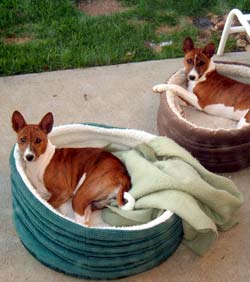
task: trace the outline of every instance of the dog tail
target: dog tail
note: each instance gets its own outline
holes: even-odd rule
[[[121,205],[121,209],[129,211],[129,210],[133,210],[135,206],[135,200],[133,196],[127,192],[124,192],[123,196],[126,201],[126,202],[122,207]]]

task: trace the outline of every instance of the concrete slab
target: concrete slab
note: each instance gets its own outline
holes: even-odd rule
[[[12,214],[8,159],[10,151],[15,141],[15,135],[12,130],[10,120],[12,112],[17,108],[24,114],[28,121],[37,122],[44,113],[51,111],[55,114],[55,125],[76,122],[96,122],[119,126],[142,129],[152,133],[157,133],[156,124],[156,117],[159,99],[151,90],[152,86],[163,81],[182,66],[182,59],[165,60],[72,70],[6,77],[0,78],[0,134],[2,142],[0,149],[0,187],[1,191],[0,204],[0,281],[61,282],[66,281],[84,281],[80,279],[72,278],[48,269],[35,260],[23,247],[16,234],[12,222]],[[197,256],[181,245],[174,255],[164,263],[148,272],[121,280],[129,282],[196,281],[250,281],[250,234],[249,230],[250,222],[250,168],[230,175],[245,196],[245,203],[239,213],[240,225],[225,233],[221,233],[218,240],[207,254],[202,258]],[[250,53],[232,53],[218,58],[219,60],[236,61],[250,63]]]

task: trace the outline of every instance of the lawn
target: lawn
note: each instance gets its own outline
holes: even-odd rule
[[[0,4],[0,75],[7,75],[83,67],[132,62],[158,59],[179,57],[183,55],[181,50],[182,40],[187,36],[191,36],[199,45],[200,28],[194,24],[194,19],[202,16],[206,18],[209,14],[218,15],[225,15],[232,7],[237,7],[246,12],[250,12],[250,0],[230,0],[226,1],[218,0],[183,0],[179,1],[169,0],[119,0],[120,4],[124,7],[121,12],[97,16],[89,15],[80,8],[87,1],[53,0],[2,0]],[[215,31],[211,33],[210,39],[218,44],[220,33]],[[231,39],[227,46],[227,50],[232,51],[235,47],[235,42]],[[159,42],[169,42],[170,46],[158,47]]]

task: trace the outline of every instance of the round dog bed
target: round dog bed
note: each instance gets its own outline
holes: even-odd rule
[[[17,233],[23,244],[32,255],[44,264],[55,270],[78,277],[94,279],[113,279],[128,276],[148,270],[167,259],[176,249],[182,240],[182,225],[179,217],[169,211],[164,212],[161,216],[146,224],[130,227],[85,227],[64,216],[51,207],[48,203],[39,196],[27,178],[23,169],[18,147],[15,146],[10,156],[14,217],[14,222]],[[67,125],[54,128],[50,136],[51,141],[58,146],[69,146],[73,147],[84,146],[104,146],[111,143],[122,149],[132,147],[142,142],[146,142],[156,137],[146,132],[129,129],[119,129],[96,125],[79,125]]]
[[[236,129],[236,122],[230,121],[219,117],[211,116],[201,112],[188,108],[180,106],[181,102],[172,91],[168,91],[160,95],[160,106],[159,106],[157,122],[159,135],[168,136],[185,148],[195,157],[208,169],[214,172],[230,172],[242,169],[250,165],[250,125],[240,129]],[[240,80],[250,84],[250,65],[236,63],[216,62],[216,67],[217,71],[234,79]],[[171,76],[168,82],[172,84],[176,84],[186,88],[187,83],[184,69],[181,69]],[[184,115],[180,113],[184,110]]]

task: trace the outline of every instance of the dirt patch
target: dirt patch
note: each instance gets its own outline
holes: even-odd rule
[[[115,13],[120,13],[128,10],[130,8],[122,6],[117,0],[92,0],[90,1],[81,1],[78,5],[78,9],[79,9],[85,13],[92,16],[107,15],[109,15]]]
[[[23,44],[28,42],[32,40],[32,38],[30,37],[16,37],[16,35],[14,34],[12,35],[11,35],[3,39],[3,40],[5,44]]]
[[[157,28],[155,32],[157,36],[158,35],[163,34],[167,34],[181,31],[184,28],[188,25],[192,25],[193,23],[193,22],[192,18],[188,17],[180,17],[179,22],[178,24],[174,25],[161,25]]]
[[[156,30],[157,31],[155,31],[157,35],[162,34],[167,34],[175,32],[180,30],[181,28],[181,27],[177,25],[178,26],[174,26],[162,25],[163,26],[159,26]]]

